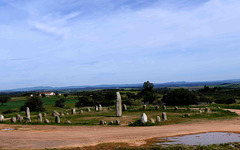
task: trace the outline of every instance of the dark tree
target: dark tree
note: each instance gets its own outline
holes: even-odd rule
[[[68,96],[68,94],[64,94],[64,97],[67,98]]]
[[[47,96],[43,93],[43,94],[40,95],[43,97],[43,98]]]
[[[55,102],[55,106],[58,107],[63,108],[65,105],[65,100],[66,99],[62,98],[60,99]]]
[[[189,105],[196,104],[198,100],[196,95],[192,92],[187,89],[179,88],[181,89],[176,89],[172,90],[165,95],[163,97],[162,101],[168,105],[172,106],[179,105],[177,106]]]
[[[78,108],[86,106],[92,106],[93,105],[92,101],[89,100],[89,97],[85,96],[81,97],[79,97],[78,102],[75,103],[75,106]]]
[[[8,102],[11,98],[12,97],[6,96],[0,96],[0,101],[2,104],[3,107],[3,104]]]
[[[142,92],[141,90],[140,94],[143,98],[143,102],[146,103],[151,103],[151,104],[156,100],[155,91],[153,90],[154,86],[152,82],[151,84],[148,80],[147,82],[144,82]]]
[[[34,96],[32,97],[28,97],[28,98],[25,103],[24,106],[21,107],[21,111],[25,111],[26,107],[29,107],[31,111],[36,112],[38,112],[45,111],[43,99],[42,101],[42,97],[38,96]]]

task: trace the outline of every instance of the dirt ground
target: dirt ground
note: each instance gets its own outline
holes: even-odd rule
[[[58,126],[36,125],[8,125],[0,124],[0,148],[19,149],[33,149],[56,148],[61,148],[80,147],[99,144],[99,143],[116,142],[126,142],[131,144],[138,145],[144,144],[145,140],[156,137],[164,137],[181,135],[188,134],[192,134],[206,132],[240,132],[240,120],[238,117],[237,119],[227,120],[219,120],[199,121],[199,120],[182,124],[178,124],[162,126],[140,127],[118,127],[96,126]],[[230,110],[234,111],[240,115],[240,110]],[[17,130],[3,130],[4,129],[13,128]]]

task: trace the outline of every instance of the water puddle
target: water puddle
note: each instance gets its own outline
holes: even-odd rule
[[[178,144],[187,145],[205,145],[218,144],[225,143],[240,142],[240,134],[233,133],[227,132],[210,132],[206,133],[198,134],[179,136],[175,137],[159,138],[159,143],[156,144],[159,145],[174,145]]]
[[[7,128],[5,129],[1,129],[4,131],[15,130],[14,128]]]

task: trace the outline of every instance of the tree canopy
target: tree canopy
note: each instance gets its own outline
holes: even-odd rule
[[[176,89],[172,90],[165,95],[163,97],[162,101],[168,105],[173,106],[177,105],[178,106],[189,105],[196,104],[198,100],[196,95],[192,92],[187,89],[179,88],[181,89]]]

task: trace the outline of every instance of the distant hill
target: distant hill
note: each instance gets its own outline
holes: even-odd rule
[[[42,86],[25,88],[21,88],[8,90],[1,90],[0,92],[12,92],[31,91],[49,91],[68,90],[82,90],[101,89],[111,89],[130,88],[141,88],[143,84],[144,83],[138,83],[136,84],[115,84],[103,85],[85,86],[72,86],[60,87]],[[154,83],[154,87],[156,88],[169,87],[183,87],[202,86],[206,85],[209,86],[225,85],[230,84],[238,84],[240,83],[240,79],[233,79],[231,80],[226,80],[212,81],[194,82],[184,82],[186,81],[176,82],[158,83]]]

